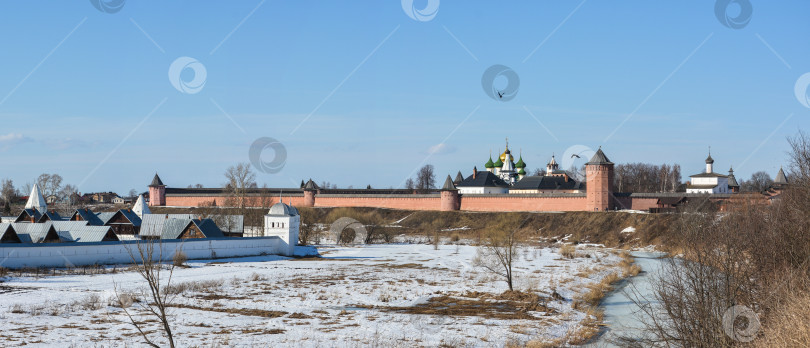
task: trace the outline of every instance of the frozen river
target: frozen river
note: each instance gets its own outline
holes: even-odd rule
[[[639,252],[632,252],[637,264],[642,268],[642,272],[637,276],[623,283],[619,288],[604,299],[601,305],[605,312],[604,321],[607,326],[607,331],[591,346],[598,347],[621,347],[615,342],[618,337],[636,338],[641,336],[640,330],[643,326],[637,314],[639,308],[632,298],[636,297],[633,292],[636,292],[649,301],[652,297],[652,288],[650,282],[652,276],[660,271],[667,261],[664,257],[664,253]]]

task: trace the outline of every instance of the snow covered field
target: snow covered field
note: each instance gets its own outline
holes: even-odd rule
[[[170,311],[175,340],[180,347],[307,346],[329,347],[380,346],[501,346],[507,342],[524,342],[534,339],[552,340],[577,331],[586,314],[572,308],[572,299],[613,271],[618,273],[619,258],[614,251],[596,246],[578,246],[578,257],[567,259],[560,256],[557,248],[523,248],[515,266],[516,289],[539,295],[539,301],[504,293],[508,287],[501,279],[472,265],[477,247],[462,245],[440,245],[436,251],[432,245],[391,244],[359,247],[318,247],[323,258],[292,259],[275,256],[189,262],[190,268],[175,269],[173,284],[186,283],[188,289],[177,296]],[[143,346],[142,340],[114,301],[114,286],[125,292],[136,292],[146,285],[133,271],[113,274],[6,278],[0,289],[0,346]],[[154,337],[160,333],[156,321],[147,324]],[[129,309],[138,311],[138,303]]]

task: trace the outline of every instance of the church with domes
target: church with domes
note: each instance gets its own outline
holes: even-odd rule
[[[526,172],[527,165],[523,159],[521,152],[516,162],[513,156],[507,140],[504,152],[500,154],[494,163],[491,154],[484,166],[486,171],[478,171],[477,166],[473,170],[473,174],[465,178],[459,173],[454,183],[461,194],[495,194],[512,193],[516,194],[539,193],[577,193],[584,192],[585,188],[584,184],[569,176],[568,172],[559,169],[558,163],[553,155],[547,165],[546,170],[535,176],[529,176]]]

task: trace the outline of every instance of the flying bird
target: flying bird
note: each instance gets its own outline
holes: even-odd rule
[[[496,91],[497,95],[498,93],[499,99],[502,99],[503,95],[504,94],[500,91]]]
[[[577,157],[575,158],[582,158],[577,154],[573,154],[572,153],[571,158]]]

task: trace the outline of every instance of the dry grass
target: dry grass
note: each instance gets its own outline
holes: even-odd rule
[[[249,308],[224,308],[204,307],[185,304],[167,304],[167,307],[181,308],[212,312],[227,313],[248,316],[254,316],[268,318],[274,318],[283,316],[288,314],[287,312],[279,311],[273,311]]]
[[[638,275],[641,271],[641,267],[635,264],[635,260],[630,253],[626,251],[622,251],[619,255],[622,259],[619,264],[622,271],[622,277],[626,278]]]
[[[780,307],[776,309],[767,322],[763,323],[760,338],[756,339],[752,344],[756,347],[810,347],[810,293],[806,292],[788,294]]]
[[[572,259],[576,257],[576,248],[577,247],[572,244],[565,244],[560,247],[558,253],[562,256],[569,259]]]
[[[546,306],[547,298],[543,298],[534,293],[527,293],[516,291],[507,291],[499,295],[477,292],[470,292],[457,296],[444,295],[430,298],[427,303],[409,307],[385,307],[377,308],[383,311],[390,311],[411,314],[421,314],[447,316],[476,316],[493,319],[505,319],[510,320],[519,319],[540,320],[529,312],[542,312],[548,315],[557,313],[555,310]]]
[[[592,307],[597,307],[607,293],[613,290],[612,284],[621,279],[616,273],[610,273],[598,283],[588,285],[586,288],[589,290],[582,294],[581,294],[574,300],[574,309],[581,309],[583,304]]]

